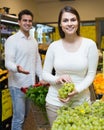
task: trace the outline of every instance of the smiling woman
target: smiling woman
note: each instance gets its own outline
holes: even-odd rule
[[[55,120],[57,116],[57,112],[56,112],[60,107],[68,105],[69,103],[73,104],[69,107],[74,107],[81,104],[85,101],[86,101],[91,104],[89,87],[92,83],[95,76],[98,62],[98,53],[96,45],[96,43],[90,39],[86,38],[80,36],[80,18],[79,14],[76,9],[70,6],[64,6],[66,7],[62,8],[59,14],[58,21],[58,25],[59,33],[61,38],[58,40],[53,42],[48,48],[45,59],[43,70],[43,79],[48,82],[50,83],[50,85],[47,96],[46,97],[46,108],[48,116],[51,126],[52,126],[54,120]],[[59,98],[58,93],[63,83],[68,83],[70,82],[74,85],[74,89],[71,93],[69,92],[67,97],[63,100]],[[55,70],[55,75],[51,74],[53,67]]]

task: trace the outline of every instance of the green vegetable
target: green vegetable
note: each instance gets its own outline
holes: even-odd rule
[[[32,102],[33,100],[33,103],[43,109],[45,109],[45,103],[46,103],[45,99],[48,91],[48,87],[43,86],[35,87],[31,86],[27,89],[29,90],[26,92],[26,97],[30,99]]]

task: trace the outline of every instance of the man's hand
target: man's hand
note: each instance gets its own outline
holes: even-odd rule
[[[25,70],[20,66],[18,64],[17,69],[17,70],[19,73],[28,74],[29,74],[29,72]]]

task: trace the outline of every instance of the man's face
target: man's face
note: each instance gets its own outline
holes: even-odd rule
[[[30,28],[31,30],[32,24],[32,19],[31,15],[23,15],[21,19],[21,20],[18,21],[20,28],[22,32],[29,32]]]

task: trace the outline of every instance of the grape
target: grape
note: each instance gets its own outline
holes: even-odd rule
[[[60,89],[58,90],[59,98],[60,98],[64,99],[68,97],[68,94],[74,90],[74,84],[72,83],[64,83]]]
[[[64,106],[59,109],[58,110],[58,115],[56,119],[53,123],[52,128],[51,130],[62,130],[60,129],[65,130],[104,130],[104,101],[98,100],[100,101],[96,101],[92,104],[87,104],[89,103],[85,102],[81,105],[77,106],[74,108],[72,108],[68,106]],[[84,111],[84,113],[81,112]]]

